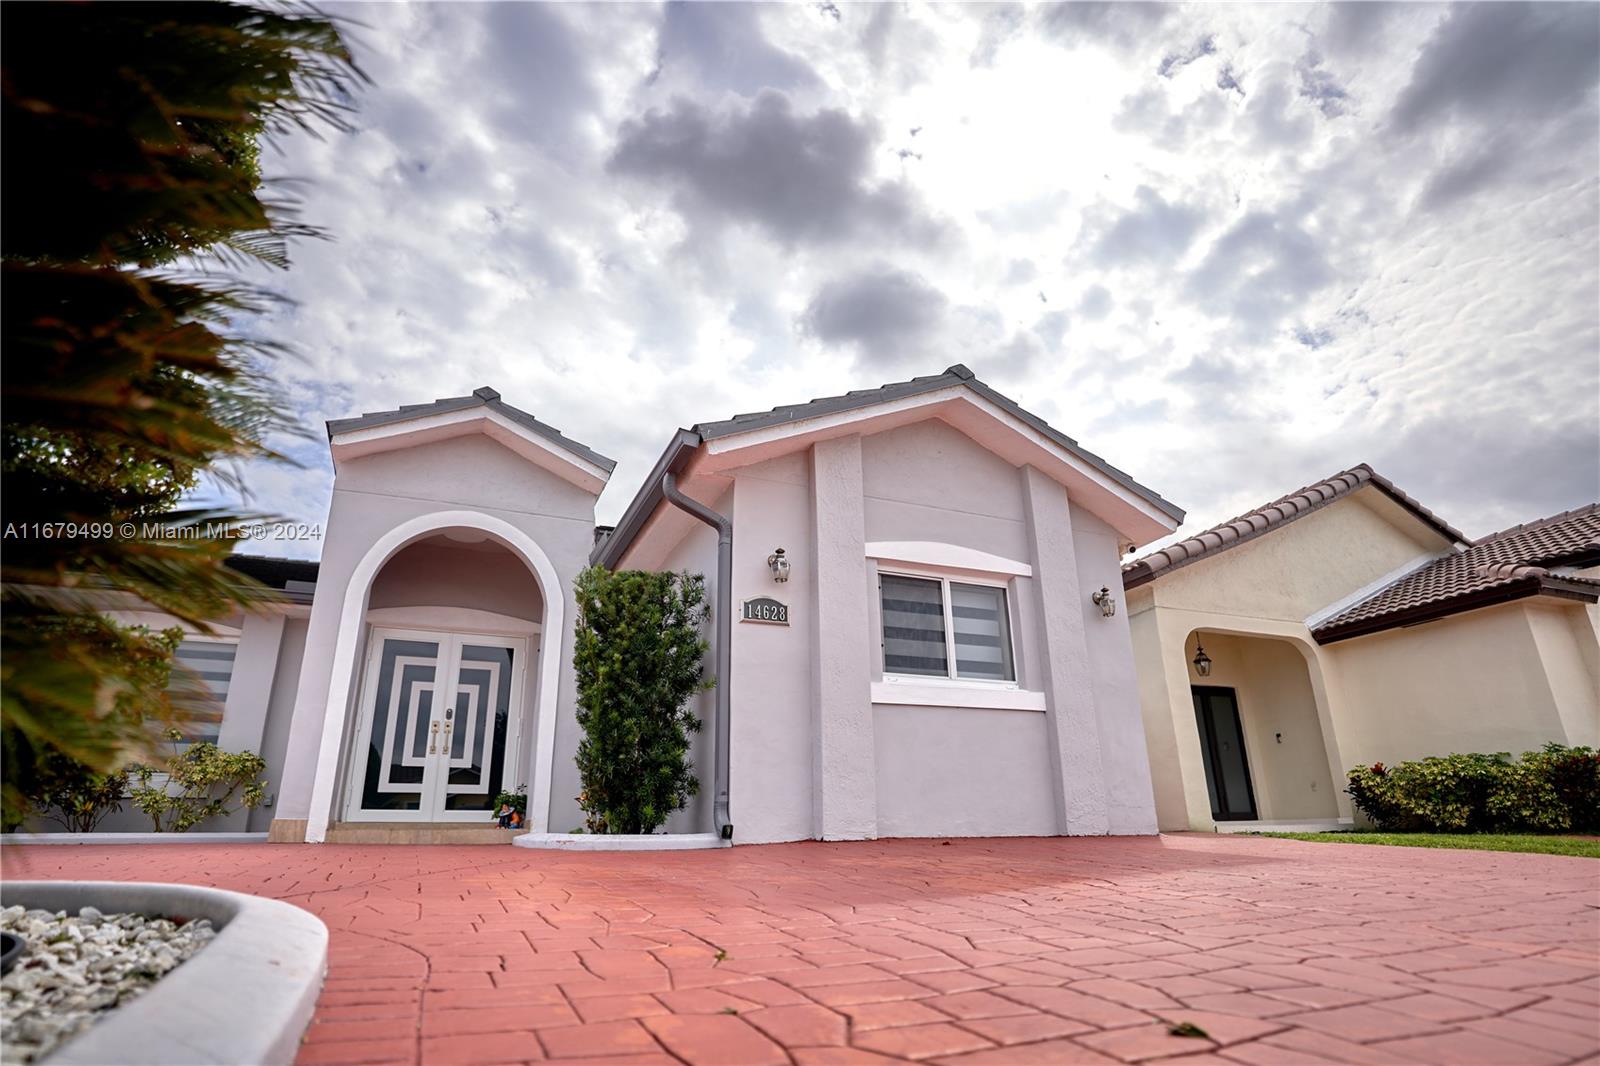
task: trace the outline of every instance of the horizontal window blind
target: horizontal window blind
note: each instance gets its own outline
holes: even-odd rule
[[[961,584],[953,582],[949,584],[957,677],[989,680],[1015,680],[1015,675],[1004,588]]]
[[[217,742],[237,651],[237,644],[187,640],[180,644],[174,655],[174,666],[168,690],[184,720],[178,724],[189,742]]]
[[[884,668],[887,673],[949,676],[940,581],[883,575],[880,580],[884,650]]]

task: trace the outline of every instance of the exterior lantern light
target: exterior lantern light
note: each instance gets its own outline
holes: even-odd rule
[[[1116,609],[1116,601],[1111,591],[1108,587],[1103,586],[1101,589],[1091,595],[1091,601],[1100,608],[1103,617],[1111,617],[1115,615]]]
[[[1192,661],[1199,677],[1209,677],[1212,665],[1212,660],[1205,652],[1202,645],[1197,641],[1197,653]]]
[[[788,581],[791,567],[790,561],[786,558],[785,549],[779,547],[768,557],[767,562],[773,574],[773,580],[777,583],[784,583]]]

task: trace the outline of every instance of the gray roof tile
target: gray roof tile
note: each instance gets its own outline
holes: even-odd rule
[[[403,405],[394,410],[364,414],[358,417],[327,421],[326,428],[330,439],[337,434],[367,429],[480,406],[487,407],[571,453],[610,473],[615,467],[615,461],[570,438],[526,412],[502,401],[497,390],[484,385],[468,396],[444,398],[427,403]]]
[[[841,413],[959,385],[964,385],[1025,423],[1045,437],[1176,520],[1182,521],[1183,511],[1124,472],[1108,463],[1015,402],[980,381],[970,369],[956,363],[939,374],[918,376],[906,381],[887,384],[876,388],[852,390],[841,395],[814,399],[804,403],[782,405],[766,411],[738,414],[728,419],[697,424],[693,429],[704,440]]]

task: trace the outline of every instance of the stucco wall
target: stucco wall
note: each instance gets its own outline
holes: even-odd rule
[[[1105,780],[1108,827],[1111,834],[1145,834],[1157,831],[1149,756],[1141,714],[1137,672],[1135,667],[1129,619],[1121,588],[1119,538],[1107,524],[1074,503],[1071,508],[1075,554],[1084,619],[1083,629],[1098,716],[1100,755]],[[1088,598],[1103,586],[1117,599],[1116,613],[1107,619]]]
[[[375,454],[342,462],[335,480],[294,715],[286,748],[284,776],[276,818],[290,820],[308,818],[342,610],[352,574],[374,544],[403,523],[453,509],[470,509],[507,523],[530,537],[550,560],[561,587],[540,590],[545,597],[560,596],[565,608],[561,633],[543,633],[541,640],[559,639],[558,662],[571,663],[574,612],[569,608],[572,582],[585,564],[592,543],[594,497],[483,436],[471,436],[424,444],[398,452]],[[555,714],[555,770],[551,795],[551,829],[561,832],[581,824],[576,804],[574,689],[570,668],[560,670],[557,707],[538,707],[536,715]],[[538,729],[534,712],[526,715],[518,776],[527,779]],[[361,670],[357,666],[348,689],[337,696],[332,713],[344,715]]]
[[[1595,623],[1600,610],[1593,605],[1532,600],[1525,603],[1528,620],[1543,663],[1553,702],[1566,734],[1568,745],[1600,747],[1600,632]]]
[[[813,663],[816,609],[816,566],[811,530],[810,468],[806,454],[793,454],[743,468],[735,473],[730,512],[735,516],[733,583],[733,695],[731,727],[731,815],[738,842],[760,843],[812,838],[813,834]],[[740,603],[756,596],[769,596],[790,606],[790,626],[739,622]],[[774,583],[766,558],[780,546],[791,560],[791,580],[782,584]]]
[[[1185,792],[1185,769],[1177,730],[1182,723],[1175,714],[1176,698],[1187,694],[1188,687],[1182,671],[1171,661],[1182,653],[1166,654],[1163,649],[1164,634],[1152,605],[1153,591],[1148,586],[1128,592],[1127,612],[1138,686],[1138,696],[1152,783],[1158,828],[1165,831],[1178,831],[1191,828]]]
[[[293,714],[296,691],[305,650],[308,622],[307,618],[290,618],[285,621],[269,695],[268,709],[260,753],[267,762],[268,793],[274,806],[258,808],[249,815],[247,829],[254,832],[264,832],[269,828],[279,802],[285,755]]]
[[[1274,531],[1160,577],[1153,585],[1157,605],[1250,617],[1300,621],[1398,569],[1449,547],[1443,539],[1400,511],[1377,490],[1367,487]]]
[[[1019,471],[944,422],[930,420],[862,438],[862,480],[865,497],[866,539],[870,541],[937,540],[1013,559],[1026,559],[1027,549]]]
[[[1338,674],[1341,700],[1336,710],[1347,765],[1396,761],[1457,752],[1524,752],[1551,742],[1585,742],[1569,734],[1553,685],[1569,703],[1569,716],[1591,740],[1597,732],[1593,672],[1585,668],[1573,629],[1562,615],[1583,616],[1581,604],[1561,610],[1516,602],[1336,643],[1325,649]]]
[[[1047,755],[1044,714],[1038,712],[878,705],[874,710],[878,833],[885,837],[1053,835],[1058,831],[1050,802],[1052,769]]]
[[[369,608],[428,606],[467,607],[537,622],[543,618],[543,595],[533,574],[512,553],[491,541],[473,545],[457,545],[440,536],[406,546],[386,562],[373,582],[368,602]]]

